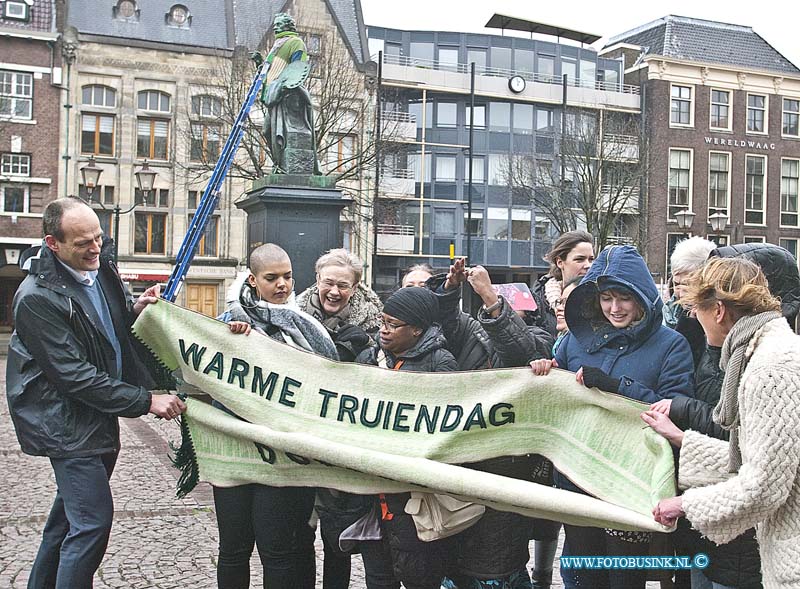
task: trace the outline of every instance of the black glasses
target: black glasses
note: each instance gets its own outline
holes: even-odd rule
[[[399,323],[401,324],[390,323],[386,321],[382,321],[382,326],[389,332],[393,332],[402,327],[408,326],[410,324],[406,323]]]

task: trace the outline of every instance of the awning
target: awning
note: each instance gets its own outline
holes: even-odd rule
[[[495,13],[485,25],[488,28],[506,29],[524,32],[542,34],[564,38],[587,44],[592,44],[598,40],[603,36],[554,25],[533,21],[521,18]]]

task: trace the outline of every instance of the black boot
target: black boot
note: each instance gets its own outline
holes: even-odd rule
[[[558,540],[534,540],[534,567],[531,572],[532,584],[532,589],[550,589],[552,582],[553,568],[553,564],[557,548]]]

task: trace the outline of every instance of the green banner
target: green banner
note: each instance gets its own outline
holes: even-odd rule
[[[184,382],[210,395],[247,421],[240,420],[191,398],[186,415],[202,480],[221,487],[253,482],[279,486],[319,486],[359,493],[394,492],[413,489],[445,493],[505,510],[577,524],[636,530],[667,531],[652,519],[651,510],[660,499],[675,495],[673,455],[668,443],[639,420],[644,403],[578,386],[572,373],[556,370],[546,377],[534,377],[528,368],[432,374],[396,371],[331,361],[283,344],[254,332],[248,336],[231,334],[225,324],[164,301],[149,306],[134,325],[134,332],[168,368],[179,371]],[[456,466],[493,457],[534,453],[549,457],[561,472],[599,499]]]

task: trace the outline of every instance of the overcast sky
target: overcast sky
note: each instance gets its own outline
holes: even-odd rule
[[[612,0],[604,2],[584,0],[361,0],[366,24],[404,29],[500,33],[500,31],[482,28],[494,12],[561,26],[603,36],[593,47],[600,49],[608,38],[670,14],[711,20],[749,26],[789,60],[800,68],[800,4],[795,0],[674,0],[666,1],[626,0]]]

